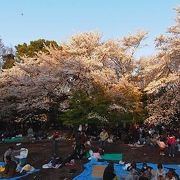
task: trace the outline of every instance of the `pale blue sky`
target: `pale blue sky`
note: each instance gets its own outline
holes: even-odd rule
[[[77,32],[94,31],[102,32],[105,39],[118,38],[140,30],[144,30],[149,32],[146,42],[150,45],[139,52],[139,55],[149,55],[154,51],[153,46],[153,39],[158,35],[166,32],[167,28],[174,23],[175,13],[173,8],[180,4],[179,0],[0,0],[0,39],[1,37],[7,46],[13,46],[19,43],[27,42],[41,38],[51,40],[55,40],[59,42],[64,41]],[[22,17],[21,13],[25,14]]]

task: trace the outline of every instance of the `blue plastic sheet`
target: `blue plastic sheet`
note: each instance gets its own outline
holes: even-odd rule
[[[0,180],[15,180],[20,179],[29,175],[30,174],[32,174],[39,171],[39,169],[35,169],[35,170],[27,173],[23,175],[14,177],[12,178],[0,178]],[[4,162],[0,162],[0,166],[4,166],[6,164]]]
[[[93,159],[94,160],[92,160],[86,164],[84,166],[84,171],[79,175],[72,180],[102,180],[102,178],[96,178],[92,176],[92,172],[93,166],[98,165],[107,166],[108,163],[106,162],[97,162],[97,161]],[[123,169],[124,165],[120,164],[114,164],[114,168],[115,172],[118,177],[119,178],[124,177],[128,175],[128,171],[127,171]],[[176,173],[180,176],[180,165],[174,164],[163,164],[164,169],[168,172],[168,168],[172,168],[175,169]],[[147,165],[151,167],[155,170],[157,169],[157,164],[151,163],[147,163]],[[137,168],[142,168],[143,163],[137,163]]]

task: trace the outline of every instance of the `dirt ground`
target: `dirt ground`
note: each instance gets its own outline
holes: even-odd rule
[[[165,163],[176,163],[180,164],[180,152],[177,152],[176,156],[174,158],[166,156],[160,156],[157,147],[151,147],[147,146],[135,148],[136,147],[130,147],[127,145],[120,142],[117,142],[112,144],[108,144],[105,150],[105,152],[117,153],[122,153],[123,155],[123,161],[130,162],[133,160],[136,162],[140,162]],[[39,172],[22,179],[27,180],[70,180],[72,179],[83,171],[83,164],[87,162],[87,160],[82,160],[80,161],[76,161],[76,165],[73,167],[65,167],[58,169],[41,169]],[[29,152],[28,159],[28,163],[35,167],[36,168],[41,168],[43,164],[48,163],[50,160],[52,156],[52,142],[48,141],[44,141],[42,142],[28,143],[24,143],[23,146],[24,147],[28,148]],[[63,158],[63,159],[67,157],[67,155],[71,153],[72,151],[72,142],[70,141],[63,140],[59,142],[58,147],[59,156]],[[0,155],[2,156],[3,154],[10,144],[0,144]]]

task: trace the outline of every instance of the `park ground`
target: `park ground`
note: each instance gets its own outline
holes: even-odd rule
[[[166,152],[166,156],[161,156],[159,155],[159,151],[157,147],[151,147],[147,146],[141,147],[130,147],[126,144],[124,144],[120,142],[117,142],[112,144],[108,144],[105,150],[105,152],[117,153],[122,153],[123,155],[123,161],[127,162],[131,162],[133,160],[136,162],[141,162],[164,163],[173,163],[180,164],[180,152],[177,152],[176,156],[174,158],[170,157],[168,157]],[[24,178],[24,180],[70,180],[72,179],[83,171],[83,164],[87,162],[87,160],[77,160],[75,166],[65,167],[58,169],[42,169],[37,173]],[[45,164],[49,162],[52,156],[52,142],[50,141],[45,141],[41,142],[29,143],[24,143],[23,146],[27,148],[28,148],[29,152],[28,159],[28,163],[35,167],[35,168],[41,168],[43,164]],[[67,157],[72,151],[72,141],[65,140],[61,140],[60,142],[59,140],[58,148],[59,156],[63,158],[63,159]],[[0,144],[0,154],[3,155],[4,151],[7,149],[10,144]]]

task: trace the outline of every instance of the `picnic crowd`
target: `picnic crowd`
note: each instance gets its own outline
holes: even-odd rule
[[[168,156],[172,158],[176,158],[177,151],[180,151],[180,129],[175,127],[171,128],[165,126],[165,125],[152,126],[140,125],[142,126],[136,125],[132,126],[125,130],[121,130],[117,127],[110,131],[104,128],[99,131],[86,124],[85,126],[80,125],[78,129],[71,134],[73,135],[67,138],[73,139],[73,151],[68,156],[64,158],[58,157],[58,144],[60,139],[64,136],[57,131],[55,131],[49,136],[41,132],[35,134],[32,127],[29,127],[27,131],[27,136],[30,141],[40,140],[44,138],[48,138],[52,140],[52,158],[48,164],[44,164],[41,168],[60,168],[64,166],[73,165],[76,159],[81,159],[86,158],[90,160],[94,159],[98,161],[103,161],[102,157],[106,150],[107,143],[112,143],[120,139],[122,141],[130,146],[136,147],[147,146],[152,146],[159,149],[159,156]],[[20,145],[18,150],[11,145],[5,152],[3,156],[4,166],[0,166],[0,178],[8,178],[23,174],[34,170],[34,167],[27,163],[28,149],[24,148],[22,144],[18,144]],[[136,164],[132,159],[132,162],[124,162],[120,161],[119,163],[124,164],[124,166],[129,173],[124,179],[126,180],[179,180],[179,176],[174,169],[170,169],[166,173],[161,162],[157,166],[157,171],[144,162],[142,168],[137,168]],[[104,169],[103,180],[112,180],[117,179],[114,169],[114,162],[109,162],[108,166]],[[1,134],[1,139],[6,138],[4,133]]]

